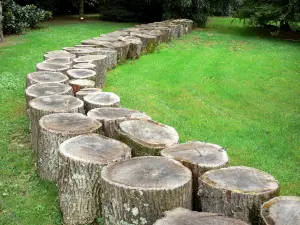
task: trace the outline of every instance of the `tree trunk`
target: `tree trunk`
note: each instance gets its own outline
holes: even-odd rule
[[[76,93],[82,89],[89,88],[95,88],[95,82],[91,80],[85,79],[74,79],[69,81],[69,85],[73,88],[74,95],[76,95]]]
[[[29,102],[30,115],[31,137],[31,142],[33,151],[36,152],[37,150],[37,142],[39,135],[39,121],[43,116],[55,113],[65,113],[69,112],[73,113],[78,112],[84,114],[84,103],[80,100],[72,96],[66,95],[53,95],[51,96],[43,97],[39,97],[34,99]]]
[[[53,51],[47,52],[44,56],[44,60],[46,60],[52,58],[58,58],[65,57],[73,59],[77,57],[75,56],[77,55],[71,54],[69,52],[62,50],[55,50],[57,51]]]
[[[110,108],[100,108],[94,109],[88,112],[87,115],[88,116],[92,118],[96,119],[102,123],[102,130],[104,135],[111,138],[116,138],[116,129],[119,123],[124,120],[131,118],[138,118],[151,119],[150,117],[145,114],[140,112],[140,111],[130,109],[122,108],[114,108],[108,107]]]
[[[165,212],[165,217],[156,221],[154,225],[204,225],[249,225],[243,221],[226,217],[217,214],[192,211],[188,209],[182,208],[177,208],[173,210]]]
[[[58,169],[59,165],[58,160],[58,152],[60,144],[69,139],[73,137],[78,136],[84,134],[95,133],[99,133],[101,130],[101,123],[91,118],[79,113],[59,113],[55,114],[47,115],[41,118],[39,122],[40,128],[40,132],[38,140],[37,157],[37,169],[39,176],[43,179],[51,181],[57,181],[58,177]]]
[[[79,19],[80,21],[84,20],[84,0],[79,0]]]
[[[225,149],[217,145],[213,144],[205,143],[197,141],[189,142],[183,144],[179,144],[163,150],[161,151],[161,155],[165,157],[171,158],[180,162],[185,166],[191,170],[193,177],[193,200],[194,198],[193,206],[194,210],[199,211],[201,210],[200,205],[200,201],[198,197],[197,198],[197,194],[199,187],[199,179],[201,175],[210,170],[215,169],[226,167],[228,166],[228,156]]]
[[[60,72],[64,74],[66,74],[66,72],[69,68],[70,70],[70,65],[59,64],[55,64],[42,62],[43,63],[38,63],[36,66],[36,71],[40,71],[55,72]]]
[[[97,94],[102,92],[102,89],[96,88],[85,88],[83,89],[82,89],[76,93],[76,97],[83,101],[84,96],[91,94]]]
[[[178,134],[175,129],[169,126],[159,123],[155,121],[143,119],[128,119],[130,120],[123,121],[119,123],[116,132],[117,138],[128,145],[132,148],[132,155],[135,156],[156,155],[160,155],[161,150],[172,146],[178,143],[179,138]]]
[[[32,85],[38,83],[58,83],[67,84],[69,80],[69,78],[65,75],[63,73],[57,72],[43,71],[39,71],[41,72],[34,72],[27,75],[26,80],[26,88],[27,88]]]
[[[0,43],[2,43],[4,39],[3,32],[3,27],[2,23],[3,19],[2,12],[2,5],[0,0]]]
[[[139,59],[141,54],[142,46],[142,40],[141,42],[140,38],[132,36],[128,36],[126,37],[121,37],[120,40],[124,41],[130,44],[129,47],[127,58],[130,59]]]
[[[274,177],[266,173],[256,169],[247,167],[230,167],[226,168],[209,171],[203,174],[199,180],[199,190],[198,194],[200,198],[202,211],[205,212],[209,212],[218,213],[230,217],[240,219],[255,225],[263,222],[260,216],[260,209],[262,204],[272,198],[279,195],[279,183],[274,178]]]
[[[300,197],[298,196],[279,196],[281,197],[276,197],[266,202],[262,205],[261,211],[261,215],[266,225],[299,225],[300,223]]]
[[[104,225],[114,225],[133,224],[152,225],[158,219],[162,217],[165,211],[178,207],[182,207],[190,209],[192,205],[192,189],[191,172],[186,168],[176,161],[161,157],[151,157],[139,157],[117,163],[111,164],[104,168],[101,174],[102,200],[102,217],[104,220]]]
[[[84,100],[86,113],[95,108],[112,107],[120,108],[120,97],[113,93],[109,92],[102,92],[100,93],[91,95],[87,95],[83,97]]]
[[[70,80],[75,79],[86,79],[91,80],[95,82],[95,86],[100,86],[101,82],[100,78],[95,71],[87,69],[71,69],[67,71],[67,74]]]
[[[85,224],[93,222],[97,218],[101,216],[101,197],[100,195],[102,187],[100,183],[100,177],[102,168],[108,164],[119,161],[128,159],[131,157],[130,152],[130,148],[121,142],[98,135],[94,134],[92,135],[83,135],[72,138],[64,142],[59,149],[59,160],[60,166],[58,183],[60,207],[63,217],[64,224]]]

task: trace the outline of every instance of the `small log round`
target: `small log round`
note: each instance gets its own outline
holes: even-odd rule
[[[39,122],[40,128],[40,132],[38,140],[37,157],[37,170],[40,177],[45,180],[53,181],[57,181],[58,177],[59,167],[58,156],[58,152],[60,144],[69,139],[73,137],[85,134],[94,133],[99,133],[101,128],[101,123],[91,118],[79,113],[58,113],[56,114],[47,115],[41,118]]]
[[[179,144],[163,150],[161,151],[161,155],[165,157],[171,158],[180,162],[185,166],[191,170],[193,177],[193,200],[194,198],[193,207],[195,211],[200,211],[200,202],[198,196],[197,198],[197,194],[199,187],[199,179],[201,175],[210,170],[219,168],[228,167],[228,163],[229,159],[225,149],[217,145],[213,144],[196,141],[191,141],[193,142],[188,142],[183,144]]]
[[[74,64],[73,67],[75,69],[85,69],[94,70],[95,72],[96,67],[97,66],[91,63],[77,63],[79,64]]]
[[[86,79],[73,79],[75,80],[71,80],[70,79],[69,84],[73,89],[74,94],[76,95],[76,93],[82,89],[89,88],[95,88],[95,81],[90,80]]]
[[[92,223],[97,218],[101,216],[101,191],[102,187],[100,183],[101,176],[101,171],[103,167],[110,163],[128,159],[131,157],[129,147],[121,142],[98,135],[93,134],[91,135],[83,135],[72,138],[62,143],[59,149],[59,158],[60,166],[58,182],[60,208],[63,215],[64,224],[85,224]]]
[[[45,71],[56,72],[60,72],[65,74],[68,69],[70,69],[70,65],[61,64],[57,64],[42,62],[43,63],[38,63],[36,66],[36,71]]]
[[[164,212],[177,207],[182,207],[190,209],[192,204],[192,191],[191,172],[179,163],[173,160],[162,157],[155,157],[150,156],[146,157],[139,157],[116,163],[109,165],[102,170],[101,176],[102,180],[101,184],[102,190],[102,216],[105,225],[140,224],[147,225],[151,225],[158,219],[162,217]]]
[[[72,65],[72,63],[73,59],[68,57],[61,57],[57,58],[51,58],[47,60],[44,61],[45,63],[58,64]]]
[[[298,196],[279,196],[281,197],[276,197],[266,202],[262,205],[261,211],[261,215],[266,225],[299,225],[300,223],[300,197]]]
[[[129,49],[129,47],[130,43],[120,41],[118,42],[113,42],[103,45],[103,46],[108,48],[115,49],[117,52],[117,56],[118,62],[124,63],[126,61]]]
[[[38,83],[60,83],[67,84],[69,79],[65,74],[59,72],[41,71],[39,72],[34,72],[27,75],[26,82],[26,88],[27,88],[32,85]]]
[[[82,89],[76,93],[76,97],[83,101],[84,96],[86,96],[90,94],[97,94],[102,92],[102,89],[96,88],[86,88]]]
[[[69,95],[51,95],[53,96],[39,97],[34,99],[29,102],[30,115],[31,137],[31,142],[33,151],[36,152],[37,150],[37,142],[39,135],[39,121],[43,116],[55,113],[69,113],[67,112],[74,113],[76,112],[84,114],[84,103],[79,99]]]
[[[57,51],[53,51],[47,52],[44,56],[44,60],[46,60],[52,58],[58,58],[63,57],[72,58],[72,59],[76,58],[76,55],[71,54],[68,52],[63,50],[59,50]]]
[[[131,32],[131,35],[134,36],[139,37],[141,40],[143,44],[142,48],[142,52],[146,54],[147,53],[153,53],[156,47],[156,44],[157,40],[155,36],[150,35],[139,32]]]
[[[243,221],[227,217],[212,213],[207,213],[192,211],[188,209],[182,208],[177,208],[173,210],[165,212],[165,217],[156,221],[153,225],[249,225]]]
[[[218,213],[230,217],[236,218],[252,224],[262,224],[262,220],[260,216],[260,209],[263,203],[279,195],[279,183],[269,174],[254,168],[245,167],[239,166],[241,167],[231,167],[208,171],[201,176],[199,180],[199,190],[198,194],[201,202],[201,208],[203,212],[209,212]]]
[[[66,84],[56,83],[38,83],[30,86],[25,90],[26,100],[27,109],[28,109],[28,105],[31,100],[38,97],[44,96],[57,95],[57,94],[62,95],[73,95],[73,91],[71,87],[70,86]]]
[[[138,118],[151,119],[150,117],[143,113],[139,111],[125,108],[115,108],[109,107],[107,108],[98,108],[90,110],[86,115],[90,117],[96,119],[102,123],[102,130],[104,135],[108,137],[115,138],[116,138],[116,134],[115,132],[117,125],[118,127],[119,122],[130,118]]]
[[[71,69],[67,71],[67,73],[68,77],[72,80],[73,79],[84,79],[93,80],[95,82],[95,86],[99,86],[100,84],[99,76],[95,76],[97,75],[95,71],[87,69]]]
[[[86,111],[87,112],[95,108],[112,107],[120,108],[120,97],[115,94],[111,92],[102,92],[97,94],[92,94],[84,96],[85,109]]]
[[[142,42],[140,38],[132,36],[128,36],[126,37],[122,37],[119,39],[125,42],[128,42],[130,44],[129,47],[127,58],[132,59],[139,59],[141,54],[142,48],[143,43]]]
[[[143,119],[128,119],[130,120],[123,121],[119,123],[116,132],[118,139],[127,144],[132,148],[132,152],[133,156],[156,155],[160,155],[161,150],[172,146],[178,143],[179,139],[178,134],[175,129],[169,126],[159,123],[155,121]]]

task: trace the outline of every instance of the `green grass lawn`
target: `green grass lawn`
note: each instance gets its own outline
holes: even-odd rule
[[[160,45],[154,54],[145,55],[139,61],[130,61],[109,72],[106,91],[112,91],[121,96],[121,103],[123,107],[138,109],[145,112],[155,120],[173,126],[179,133],[181,142],[197,140],[219,144],[228,150],[231,165],[241,165],[255,167],[270,173],[281,182],[281,195],[300,195],[299,107],[300,43],[264,37],[260,35],[253,29],[245,28],[238,20],[231,24],[231,19],[211,18],[207,30],[196,30],[191,34],[171,43]],[[35,70],[35,64],[41,61],[44,52],[74,45],[85,39],[123,27],[133,25],[92,21],[81,24],[69,21],[45,25],[44,29],[33,31],[19,37],[10,37],[0,48],[0,84],[1,90],[0,127],[0,224],[45,225],[60,224],[60,215],[58,207],[57,189],[54,183],[40,181],[34,169],[34,156],[29,147],[29,139],[28,120],[25,113],[24,87],[26,74]]]

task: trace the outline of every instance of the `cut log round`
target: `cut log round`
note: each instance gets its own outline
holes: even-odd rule
[[[46,63],[57,64],[61,64],[72,65],[72,63],[73,59],[68,57],[60,57],[58,58],[51,58],[47,60],[43,61]]]
[[[187,34],[191,32],[193,28],[193,21],[188,19],[178,19],[170,21],[173,23],[177,23],[182,25],[184,26],[184,30],[185,32],[183,33]]]
[[[162,26],[158,26],[154,28],[154,30],[158,30],[162,32],[162,34],[161,41],[164,42],[169,42],[171,39],[171,29],[167,27]]]
[[[99,108],[93,109],[87,113],[88,116],[92,118],[96,119],[102,123],[102,130],[104,135],[108,137],[115,138],[116,138],[116,135],[115,130],[121,120],[122,121],[131,118],[138,118],[151,119],[150,117],[143,113],[139,111],[130,109],[122,108],[115,108],[110,107],[106,108]]]
[[[40,128],[40,132],[38,140],[37,157],[37,169],[39,176],[43,179],[51,181],[57,181],[58,177],[59,167],[58,156],[58,152],[60,144],[69,139],[73,137],[85,134],[94,133],[99,133],[101,130],[101,123],[91,118],[79,113],[58,113],[56,114],[47,115],[41,118],[39,122]]]
[[[37,140],[39,136],[39,121],[43,116],[55,113],[67,113],[69,112],[74,113],[76,112],[84,114],[84,103],[79,99],[69,95],[51,95],[53,96],[39,97],[34,99],[29,102],[30,115],[31,137],[31,142],[33,151],[37,152]]]
[[[81,48],[81,49],[76,50],[78,51],[73,51],[72,55],[73,54],[77,56],[76,57],[84,56],[89,55],[91,55],[95,52],[91,49],[85,49]]]
[[[155,36],[150,35],[137,32],[131,32],[131,35],[134,36],[139,37],[141,40],[143,44],[142,48],[142,52],[145,53],[153,53],[156,47],[156,40],[157,40]]]
[[[132,36],[128,36],[126,37],[121,37],[120,40],[127,42],[130,44],[129,47],[127,58],[132,59],[139,59],[140,57],[143,43],[142,42],[140,39],[140,38]]]
[[[163,216],[163,212],[178,207],[191,208],[192,202],[191,172],[179,163],[173,160],[162,157],[155,157],[149,156],[147,157],[139,157],[116,163],[109,165],[102,170],[101,177],[102,197],[102,216],[105,225],[141,224],[146,225],[152,225],[155,221]]]
[[[106,36],[108,35],[105,36],[95,37],[91,39],[96,40],[107,42],[116,42],[120,41],[118,39],[119,36]]]
[[[102,48],[97,47],[97,48],[92,49],[94,50],[94,54],[99,55],[106,55],[107,57],[107,69],[111,69],[115,67],[116,67],[118,61],[117,60],[118,56],[117,51],[113,49],[105,48],[104,47]]]
[[[200,176],[204,174],[207,171],[220,168],[227,167],[229,159],[225,149],[217,145],[213,144],[205,143],[197,141],[189,142],[183,144],[179,144],[163,150],[161,151],[161,155],[165,157],[171,158],[180,162],[192,171],[193,179],[193,197],[194,201],[193,203],[193,207],[196,211],[200,211],[200,202],[198,196],[197,198],[197,194],[199,187],[199,180]]]
[[[56,72],[60,72],[65,74],[68,69],[70,69],[70,65],[61,64],[57,64],[49,63],[41,62],[43,63],[38,63],[36,66],[36,70],[39,71],[45,71]]]
[[[76,93],[82,89],[87,88],[95,88],[95,81],[90,80],[86,79],[73,79],[75,80],[71,80],[70,79],[69,84],[73,89],[74,94],[76,95]]]
[[[52,58],[56,58],[65,57],[72,58],[72,59],[76,58],[76,55],[70,54],[69,52],[62,50],[56,50],[58,51],[53,51],[47,52],[44,56],[44,60],[46,60]]]
[[[95,82],[95,86],[99,86],[100,84],[99,76],[95,76],[97,75],[95,71],[87,69],[71,69],[67,71],[67,75],[68,75],[70,79],[84,79],[93,80]]]
[[[128,159],[131,157],[130,152],[130,148],[126,145],[118,141],[94,134],[92,135],[83,135],[72,138],[62,143],[59,149],[59,158],[60,166],[58,184],[60,208],[63,215],[64,224],[85,224],[93,222],[97,218],[101,216],[101,197],[100,195],[102,187],[100,183],[100,174],[103,167],[110,163]]]
[[[128,35],[128,31],[124,30],[121,30],[112,32],[102,35],[99,36],[103,37],[110,36],[112,37],[127,36]]]
[[[124,63],[126,61],[129,49],[129,46],[130,44],[126,42],[118,41],[120,42],[113,42],[103,45],[105,47],[113,49],[117,51],[117,56],[118,62]]]
[[[96,69],[96,65],[95,65],[91,63],[77,63],[79,64],[74,64],[73,67],[75,69],[87,69],[94,70]]]
[[[87,45],[80,44],[82,45],[75,45],[75,48],[91,48],[98,47],[95,45],[91,45],[93,44],[89,45],[85,44]]]
[[[92,94],[84,96],[85,109],[87,113],[89,111],[92,109],[97,108],[110,107],[114,107],[119,108],[120,106],[120,97],[115,94],[111,92],[103,92],[96,94]]]
[[[85,40],[81,41],[82,45],[91,45],[99,47],[103,47],[107,44],[109,44],[109,42],[96,40],[92,39],[88,39],[90,40]]]
[[[76,51],[82,49],[78,47],[64,47],[63,50],[69,52],[71,55],[73,51]]]
[[[261,215],[266,225],[300,225],[300,197],[298,196],[279,196],[281,197],[276,197],[266,202],[262,205],[261,211]]]
[[[38,72],[34,72],[27,75],[26,82],[26,88],[34,84],[39,83],[60,83],[67,84],[69,79],[67,76],[62,73],[58,72],[42,71]]]
[[[249,225],[243,221],[235,219],[222,216],[217,214],[192,211],[188,209],[182,208],[177,208],[173,210],[165,212],[165,217],[156,221],[153,225]]]
[[[30,86],[25,90],[26,100],[27,109],[28,109],[28,105],[31,100],[38,97],[44,96],[57,95],[57,94],[62,95],[73,95],[73,91],[71,87],[69,85],[58,83],[37,83],[39,84],[34,84]]]
[[[229,167],[215,170],[211,170],[203,174],[199,180],[199,190],[198,194],[201,202],[201,208],[203,212],[209,212],[218,213],[229,217],[233,217],[253,224],[262,224],[262,220],[260,216],[260,209],[263,203],[268,200],[279,195],[279,183],[274,178],[274,177],[264,172],[257,169],[246,167]]]
[[[162,31],[153,29],[149,30],[141,30],[141,32],[149,35],[157,37],[156,38],[156,44],[158,44],[162,42],[162,35],[163,35]]]
[[[84,96],[91,94],[97,94],[102,92],[102,89],[96,88],[85,88],[83,89],[82,89],[76,93],[76,97],[83,101]]]
[[[116,132],[118,139],[127,144],[132,148],[132,152],[133,156],[154,155],[160,155],[160,150],[170,147],[178,143],[179,138],[178,134],[175,129],[169,126],[159,123],[155,121],[143,119],[128,119],[130,120],[120,122],[116,130]]]

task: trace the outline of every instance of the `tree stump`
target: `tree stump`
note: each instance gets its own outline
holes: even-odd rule
[[[76,97],[83,101],[84,96],[91,94],[97,94],[102,92],[102,89],[96,88],[85,88],[83,89],[82,89],[76,93]]]
[[[162,32],[162,34],[161,41],[164,42],[169,42],[171,39],[171,29],[167,27],[162,26],[158,26],[154,28],[154,30],[158,30]]]
[[[192,211],[188,209],[182,208],[177,208],[173,210],[165,212],[165,217],[156,221],[153,225],[249,225],[243,221],[226,217],[217,214],[209,213],[198,212]]]
[[[266,225],[300,225],[300,197],[298,196],[279,196],[281,197],[276,197],[266,202],[262,205],[261,211],[261,215]]]
[[[51,58],[47,60],[43,61],[46,63],[57,64],[63,64],[71,66],[73,62],[72,63],[73,59],[72,58],[66,57],[60,57],[58,58]]]
[[[39,135],[39,121],[43,116],[55,113],[66,113],[70,112],[73,113],[78,112],[84,114],[84,103],[79,99],[69,95],[51,95],[53,96],[39,97],[34,99],[29,102],[30,115],[31,137],[31,142],[33,151],[36,152],[37,150],[37,142]]]
[[[178,207],[191,208],[192,202],[192,191],[191,172],[179,163],[173,160],[162,157],[149,157],[139,157],[116,163],[109,165],[102,170],[101,177],[102,197],[101,195],[102,207],[102,217],[104,220],[104,225],[112,225],[135,224],[152,225],[155,221],[163,216],[163,212]]]
[[[97,108],[110,107],[114,107],[119,108],[120,106],[120,97],[115,94],[111,92],[102,92],[100,93],[87,95],[83,97],[85,105],[85,109],[87,113],[88,112],[92,109]]]
[[[110,163],[128,159],[131,157],[130,152],[130,148],[126,145],[118,141],[94,134],[92,135],[83,135],[72,138],[62,143],[59,149],[59,158],[60,166],[58,184],[60,208],[63,215],[63,220],[65,224],[85,224],[93,222],[97,218],[101,216],[101,199],[100,192],[102,188],[100,181],[101,171],[103,167]]]
[[[99,55],[106,55],[107,57],[107,69],[112,69],[116,67],[118,60],[117,62],[118,55],[116,50],[102,47],[104,48],[96,47],[98,48],[93,48],[94,52],[94,54]]]
[[[127,119],[132,118],[138,118],[151,119],[150,117],[145,114],[140,112],[140,111],[130,109],[122,108],[114,108],[108,107],[110,108],[100,108],[94,109],[88,112],[87,115],[92,118],[96,119],[102,123],[102,130],[104,135],[111,138],[116,138],[116,131],[115,131],[119,123],[120,122]]]
[[[81,44],[79,45],[75,45],[75,48],[91,48],[98,47],[95,45],[89,44],[91,45],[86,44],[86,45]]]
[[[69,139],[73,137],[85,134],[94,133],[99,133],[101,129],[101,123],[91,118],[79,113],[58,113],[56,114],[47,115],[41,118],[39,122],[40,128],[40,132],[38,140],[37,157],[37,169],[39,176],[43,179],[51,181],[57,181],[58,177],[59,167],[58,156],[58,152],[60,144]]]
[[[106,35],[106,36],[95,37],[91,39],[95,40],[107,42],[116,42],[120,41],[118,39],[119,36],[110,36]]]
[[[97,40],[91,39],[87,40],[85,40],[81,41],[82,45],[92,45],[98,47],[103,47],[107,44],[109,44],[109,42]]]
[[[128,35],[128,31],[124,30],[121,30],[112,32],[102,35],[99,36],[104,37],[110,36],[113,37],[126,36]]]
[[[82,89],[89,88],[94,88],[95,86],[95,81],[90,80],[86,79],[73,79],[75,80],[71,80],[70,79],[69,84],[73,89],[74,94],[76,95],[76,93]]]
[[[127,144],[132,148],[132,156],[156,155],[160,155],[160,150],[170,147],[178,143],[179,138],[178,134],[175,129],[169,126],[159,123],[155,121],[143,119],[132,119],[124,121],[119,123],[116,132],[118,139]]]
[[[128,42],[130,44],[129,47],[127,58],[132,59],[139,59],[141,54],[142,46],[142,40],[141,42],[140,38],[132,36],[128,36],[126,37],[122,37],[119,39],[125,42]]]
[[[156,30],[153,29],[149,30],[141,30],[141,32],[149,35],[157,37],[156,38],[156,44],[158,44],[162,42],[162,35],[163,35],[161,31],[160,30]]]
[[[104,45],[104,47],[110,48],[116,50],[117,52],[117,58],[118,62],[124,63],[126,61],[129,49],[130,43],[120,41],[118,42],[112,42]]]
[[[26,82],[26,88],[34,84],[39,83],[60,83],[67,84],[69,79],[67,76],[59,72],[41,71],[39,72],[34,72],[27,75]]]
[[[228,156],[225,149],[217,145],[213,144],[205,143],[197,141],[189,142],[183,144],[179,144],[163,150],[161,151],[161,155],[165,157],[171,158],[180,162],[185,166],[191,170],[193,177],[193,197],[194,201],[193,204],[193,208],[197,211],[201,211],[199,197],[198,199],[197,194],[199,187],[199,179],[201,175],[210,170],[215,169],[226,167],[228,166]]]
[[[52,58],[58,58],[63,57],[72,58],[72,59],[76,58],[76,55],[70,54],[69,52],[62,50],[56,50],[58,51],[53,51],[47,52],[44,56],[44,60],[46,60]]]
[[[86,79],[91,80],[95,82],[95,86],[100,86],[100,82],[99,78],[101,77],[97,76],[95,75],[97,75],[95,71],[87,69],[71,69],[67,71],[67,74],[71,80],[74,79]]]
[[[74,64],[73,67],[75,69],[87,69],[95,71],[96,67],[97,66],[91,63],[77,63],[79,64]]]
[[[143,44],[142,48],[142,52],[146,54],[147,53],[153,53],[156,47],[156,37],[151,35],[135,32],[131,32],[131,35],[134,36],[139,37],[141,40]]]
[[[66,72],[69,68],[70,70],[70,65],[61,64],[57,64],[49,63],[41,62],[43,63],[38,63],[36,66],[36,71],[43,71],[56,72],[60,72],[66,74]]]
[[[76,57],[84,56],[89,55],[91,55],[95,52],[91,49],[86,49],[83,48],[79,49],[77,51],[73,51],[72,55],[73,54],[77,56]]]
[[[231,167],[208,171],[201,176],[199,180],[199,190],[198,194],[200,198],[202,211],[207,212],[219,213],[226,216],[241,219],[252,224],[262,224],[262,220],[260,216],[260,209],[262,204],[272,198],[279,195],[279,183],[274,178],[274,177],[264,172],[257,169],[247,167],[243,167]]]
[[[70,54],[74,54],[71,52],[80,50],[83,48],[75,47],[64,47],[63,50],[69,52]]]
[[[173,20],[170,22],[180,24],[184,26],[184,34],[187,34],[191,32],[193,28],[193,21],[188,19],[175,19],[177,20]]]
[[[69,85],[58,83],[37,83],[39,84],[34,84],[28,87],[25,91],[26,99],[26,105],[28,110],[29,104],[29,103],[32,99],[43,96],[58,95],[56,94],[63,95],[73,95],[73,91],[71,87]]]

